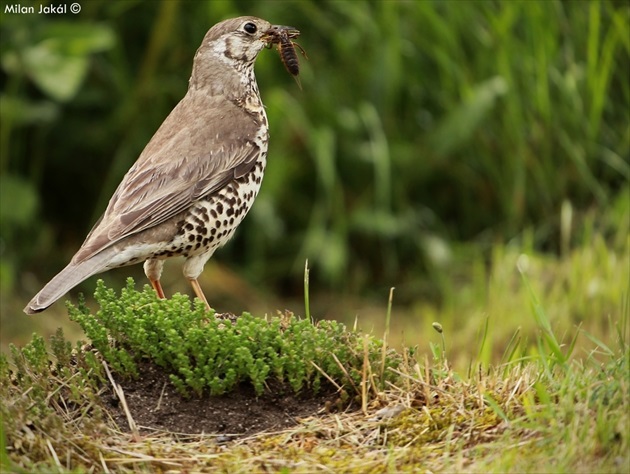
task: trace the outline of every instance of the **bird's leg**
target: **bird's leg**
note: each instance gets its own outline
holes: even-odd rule
[[[146,260],[143,266],[145,274],[149,280],[159,299],[165,299],[165,295],[160,282],[163,266],[163,260],[151,259]]]
[[[211,308],[203,292],[201,287],[198,282],[199,281],[195,278],[190,278],[192,279],[189,279],[191,285],[196,296],[203,301],[208,311],[211,311]]]
[[[211,251],[204,253],[188,257],[185,261],[183,267],[183,274],[189,281],[193,289],[196,296],[203,301],[208,311],[211,311],[211,308],[198,281],[198,277],[202,272],[205,264],[212,254],[214,250],[213,248]]]
[[[149,279],[150,282],[157,295],[159,299],[165,299],[165,293],[164,295],[163,289],[159,280],[157,280]]]

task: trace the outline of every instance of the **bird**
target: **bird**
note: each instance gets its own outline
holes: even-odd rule
[[[49,281],[24,308],[24,313],[31,314],[43,311],[77,285],[91,276],[112,269],[142,262],[145,274],[160,299],[166,298],[160,282],[165,258],[184,256],[183,275],[189,280],[195,294],[210,311],[210,306],[198,281],[205,265],[215,251],[229,240],[250,209],[260,189],[267,158],[269,126],[254,72],[254,62],[263,49],[278,43],[286,31],[297,32],[295,28],[277,25],[250,15],[221,21],[209,29],[195,55],[186,94],[162,123],[116,189],[106,209],[68,265]]]

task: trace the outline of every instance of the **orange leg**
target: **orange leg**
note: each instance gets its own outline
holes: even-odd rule
[[[155,291],[159,299],[165,299],[165,295],[160,282],[159,280],[149,279],[151,284]]]
[[[211,308],[203,292],[201,287],[198,282],[197,279],[189,279],[190,282],[196,296],[204,302],[208,311],[211,311]]]

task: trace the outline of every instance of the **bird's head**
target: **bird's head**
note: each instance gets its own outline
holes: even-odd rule
[[[221,83],[231,82],[227,76],[232,76],[236,74],[242,78],[246,76],[252,76],[254,62],[262,49],[269,45],[278,42],[278,36],[281,31],[297,32],[294,28],[272,24],[265,20],[250,16],[244,16],[223,21],[212,27],[206,34],[201,45],[195,54],[191,84],[195,83],[199,86],[209,86],[214,87]]]

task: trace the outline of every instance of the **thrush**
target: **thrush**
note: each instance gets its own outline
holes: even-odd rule
[[[177,256],[184,256],[183,274],[189,280],[196,295],[210,308],[198,281],[205,264],[215,251],[229,240],[251,207],[259,191],[265,170],[268,145],[268,124],[254,72],[254,62],[262,49],[278,42],[282,33],[293,28],[275,25],[258,18],[247,16],[221,21],[208,31],[195,55],[187,93],[161,125],[115,191],[105,211],[69,264],[47,284],[23,309],[28,314],[43,311],[75,286],[92,275],[111,269],[143,262],[145,273],[159,297],[165,298],[160,282],[164,259]]]

